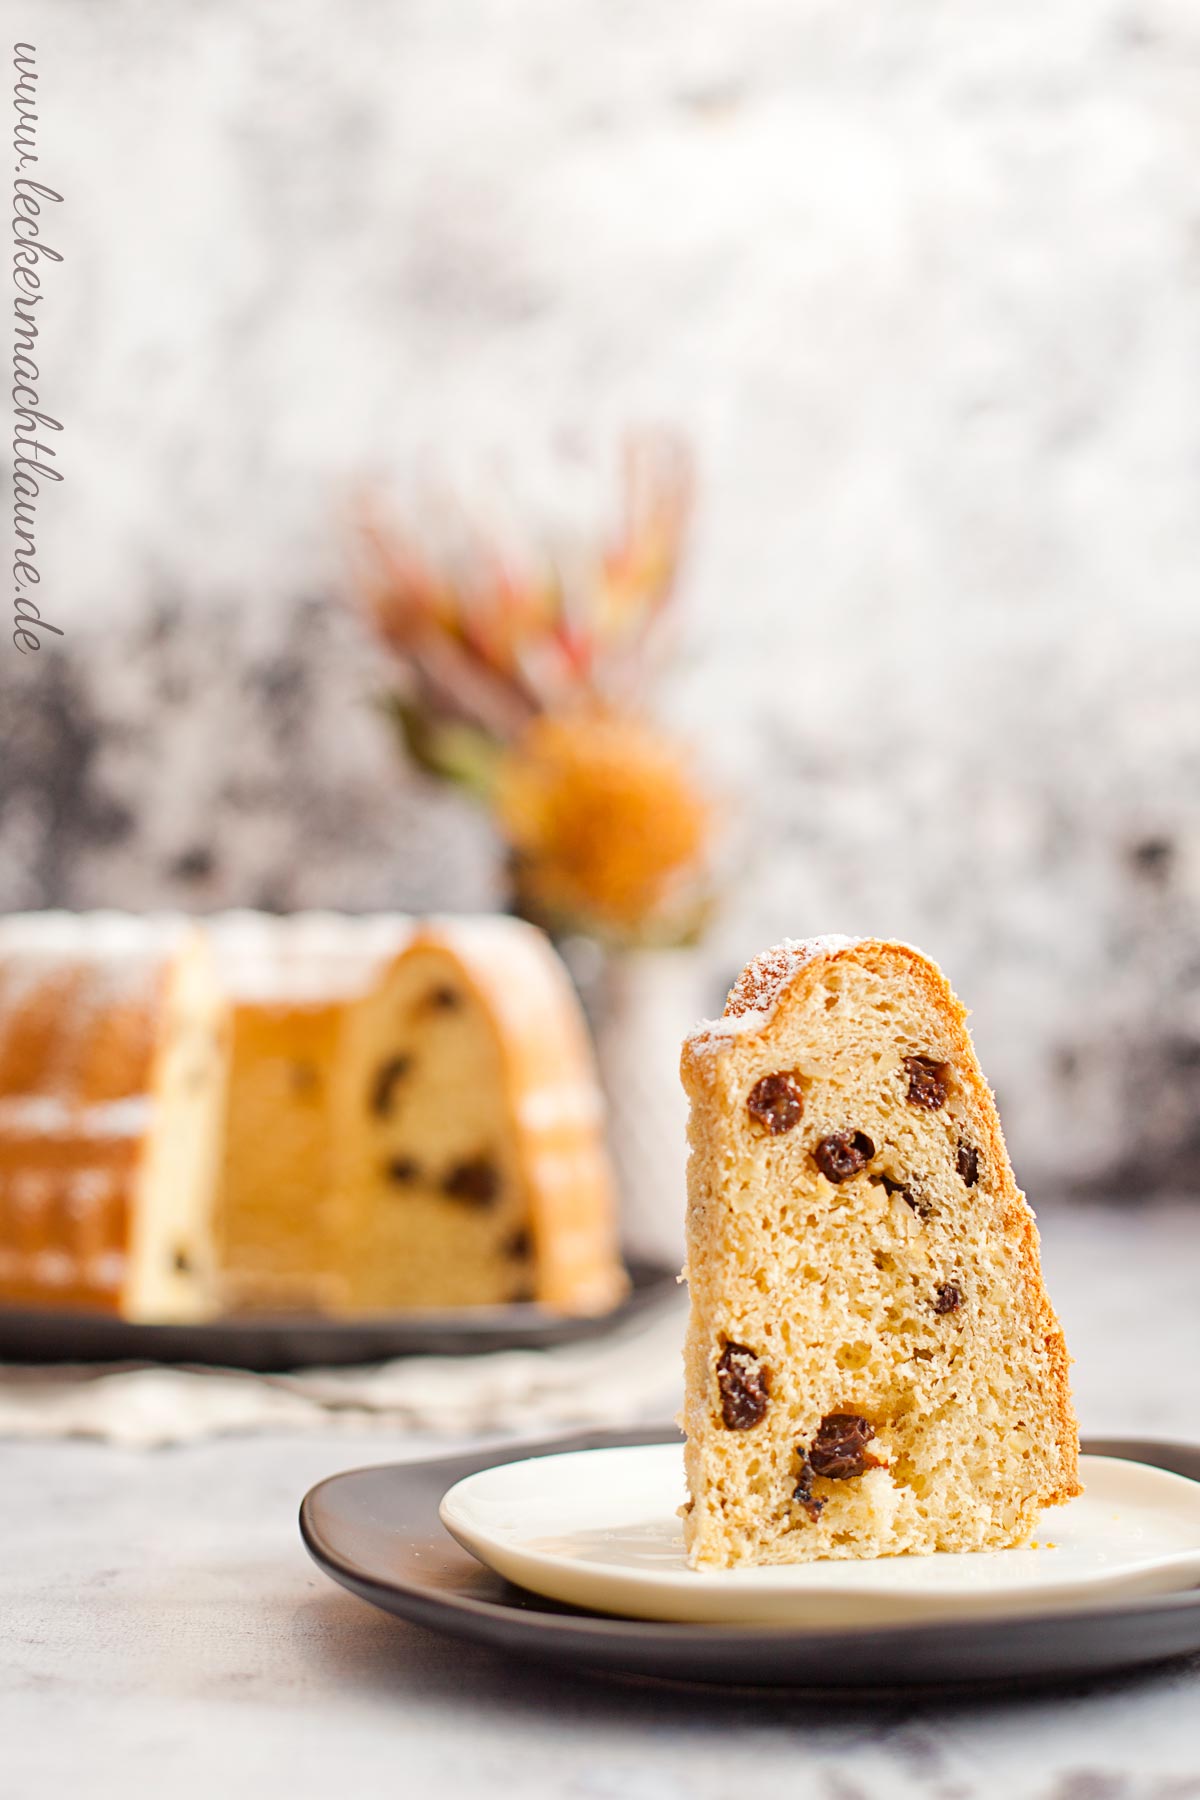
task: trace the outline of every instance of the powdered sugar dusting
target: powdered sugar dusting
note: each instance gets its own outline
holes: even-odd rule
[[[59,984],[71,984],[71,1007],[81,1030],[87,1016],[96,1017],[115,1004],[148,1005],[157,979],[193,929],[186,917],[179,914],[130,915],[107,911],[74,914],[60,911],[14,914],[0,918],[0,972],[3,978],[0,1023],[37,1001],[40,992]]]
[[[280,917],[251,911],[235,911],[209,916],[202,922],[215,952],[220,983],[236,1002],[264,1005],[319,1005],[352,998],[365,991],[383,966],[400,952],[412,934],[412,921],[400,914],[346,915],[315,911]]]
[[[827,934],[800,940],[788,939],[762,952],[748,963],[727,997],[725,1012],[719,1019],[702,1021],[688,1037],[695,1048],[716,1050],[739,1036],[759,1031],[769,1023],[780,995],[805,964],[821,956],[836,954],[851,948],[863,940],[842,934]]]
[[[185,915],[168,913],[137,915],[111,911],[79,912],[52,911],[9,914],[0,919],[0,956],[34,960],[43,965],[112,962],[120,965],[163,958],[175,949],[191,923]]]
[[[76,1106],[54,1094],[43,1093],[0,1098],[0,1134],[30,1138],[137,1138],[147,1130],[150,1124],[151,1102],[147,1095],[135,1095],[90,1106]]]
[[[731,991],[726,1003],[725,1015],[739,1015],[751,1010],[770,1013],[781,990],[807,962],[818,956],[847,949],[860,940],[841,935],[830,934],[803,940],[785,939],[782,943],[761,953],[748,964]]]

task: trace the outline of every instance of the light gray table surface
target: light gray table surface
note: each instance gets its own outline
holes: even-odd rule
[[[446,1452],[444,1440],[330,1436],[230,1438],[165,1451],[133,1452],[80,1441],[0,1444],[0,1800],[157,1795],[176,1800],[328,1796],[566,1795],[585,1800],[726,1800],[812,1795],[829,1800],[1027,1796],[1040,1800],[1177,1800],[1200,1795],[1200,1659],[1059,1691],[1005,1696],[838,1701],[618,1683],[514,1662],[383,1616],[329,1583],[307,1559],[296,1532],[296,1506],[307,1486],[342,1466]],[[1042,1219],[1048,1279],[1076,1358],[1076,1395],[1084,1431],[1199,1439],[1200,1205],[1187,1209],[1045,1209]]]

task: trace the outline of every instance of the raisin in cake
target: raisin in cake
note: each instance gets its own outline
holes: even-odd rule
[[[230,1070],[222,1129],[215,1227],[222,1309],[231,1312],[344,1311],[352,1306],[350,1239],[356,1208],[336,1177],[336,1153],[344,1131],[362,1129],[357,1110],[344,1124],[336,1115],[336,1071],[346,1053],[351,1017],[412,933],[411,921],[398,913],[356,916],[310,911],[282,917],[247,911],[216,915],[205,921],[230,1009]]]
[[[1034,1218],[1013,1178],[996,1111],[965,1027],[965,1013],[935,964],[899,943],[831,938],[782,945],[751,962],[731,992],[722,1018],[699,1028],[684,1045],[681,1073],[691,1102],[687,1274],[692,1302],[686,1349],[686,1543],[696,1567],[993,1548],[1021,1543],[1042,1508],[1078,1494],[1078,1438],[1069,1396],[1065,1342],[1043,1286]]]
[[[11,916],[0,921],[0,1302],[115,1312],[136,1320],[184,1320],[205,1317],[216,1305],[213,1211],[219,1124],[224,1095],[226,1020],[210,952],[203,936],[177,918],[133,919],[123,915],[47,913]]]
[[[618,1299],[626,1283],[617,1253],[612,1182],[602,1136],[602,1108],[583,1019],[566,971],[544,935],[511,917],[427,920],[355,1015],[350,1047],[343,1061],[342,1184],[358,1214],[350,1235],[355,1257],[352,1289],[355,1306],[377,1309],[536,1300],[568,1313],[602,1312]]]

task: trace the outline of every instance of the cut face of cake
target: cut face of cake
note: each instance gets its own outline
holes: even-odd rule
[[[936,965],[909,947],[876,940],[820,939],[784,944],[751,962],[731,992],[723,1018],[701,1027],[684,1043],[682,1077],[691,1102],[687,1266],[691,1308],[686,1350],[686,1544],[696,1567],[1003,1548],[1025,1540],[1041,1508],[1078,1494],[1078,1438],[1069,1396],[1064,1338],[1043,1287],[1034,1217],[1014,1182],[995,1107],[965,1028],[965,1014]]]
[[[346,1052],[352,1016],[412,933],[411,922],[402,915],[349,916],[315,911],[282,918],[251,912],[232,912],[205,922],[230,1006],[230,1074],[221,1141],[216,1231],[221,1307],[230,1312],[342,1311],[350,1304],[350,1242],[356,1211],[335,1179],[336,1153],[344,1131],[361,1130],[358,1109],[344,1122],[335,1115],[340,1061]]]
[[[602,1109],[579,1005],[560,961],[543,935],[513,918],[428,920],[356,1014],[343,1063],[340,1187],[357,1214],[348,1238],[354,1249],[353,1304],[365,1310],[537,1300],[567,1312],[600,1312],[614,1303],[626,1285],[615,1241],[615,1208],[602,1136]]]

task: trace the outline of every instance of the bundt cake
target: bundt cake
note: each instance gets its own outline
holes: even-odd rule
[[[396,914],[371,917],[224,915],[191,924],[179,918],[46,914],[0,920],[0,1303],[112,1310],[134,1320],[169,1322],[236,1312],[356,1312],[536,1300],[565,1313],[603,1311],[624,1291],[600,1102],[578,1001],[548,939],[508,918],[428,921],[408,950],[413,925]]]
[[[686,1348],[686,1544],[695,1567],[1002,1548],[1024,1540],[1042,1508],[1078,1494],[1078,1435],[1070,1402],[1065,1341],[1043,1286],[1034,1217],[1014,1182],[997,1114],[965,1026],[966,1015],[937,966],[912,948],[878,940],[828,938],[786,943],[752,960],[730,993],[722,1018],[699,1027],[684,1043],[681,1074],[690,1100],[687,1275],[691,1306]]]

